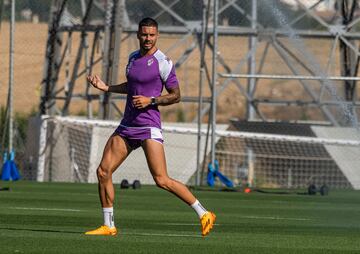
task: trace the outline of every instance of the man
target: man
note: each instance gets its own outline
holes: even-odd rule
[[[198,215],[201,223],[203,236],[207,235],[213,227],[216,218],[215,214],[206,210],[188,189],[185,185],[169,177],[167,173],[160,118],[159,106],[164,106],[180,102],[180,90],[173,63],[156,46],[156,42],[159,35],[157,22],[150,18],[144,18],[139,24],[137,35],[139,42],[140,49],[130,54],[126,72],[127,82],[112,86],[108,86],[96,75],[87,77],[89,83],[102,91],[127,94],[127,99],[123,120],[108,141],[104,149],[103,156],[97,171],[99,194],[104,216],[104,225],[94,230],[86,232],[87,235],[117,235],[117,230],[115,226],[113,213],[114,191],[112,180],[112,175],[115,171],[133,150],[141,146],[145,154],[149,169],[157,186],[172,193],[192,207]],[[165,95],[161,95],[164,85],[168,93]]]

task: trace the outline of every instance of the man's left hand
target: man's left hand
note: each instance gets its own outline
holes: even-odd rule
[[[135,108],[140,109],[145,108],[151,104],[151,99],[150,97],[146,97],[141,95],[135,95],[137,96],[133,96],[133,98],[132,102]]]

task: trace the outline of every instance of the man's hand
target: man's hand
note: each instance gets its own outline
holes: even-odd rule
[[[94,87],[100,90],[107,92],[109,88],[100,78],[98,75],[88,75],[87,77],[87,81]]]
[[[152,98],[139,95],[135,95],[137,96],[133,96],[133,98],[132,102],[135,108],[140,109],[141,109],[145,108],[151,104],[151,99]]]

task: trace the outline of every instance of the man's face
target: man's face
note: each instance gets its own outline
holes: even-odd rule
[[[159,35],[156,27],[148,26],[142,26],[139,30],[137,34],[137,38],[139,39],[140,44],[140,48],[146,51],[148,51],[155,47],[157,39]]]

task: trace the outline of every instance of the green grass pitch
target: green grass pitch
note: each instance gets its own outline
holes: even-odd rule
[[[10,187],[9,191],[0,191],[0,253],[174,253],[287,253],[360,253],[360,191],[331,191],[329,196],[313,196],[290,194],[274,194],[207,191],[193,191],[199,200],[209,209],[213,210],[217,215],[216,227],[208,237],[201,237],[198,219],[194,211],[170,194],[153,186],[144,186],[138,190],[121,190],[116,186],[115,222],[120,234],[114,237],[84,236],[84,231],[92,229],[102,224],[102,215],[97,194],[97,184],[87,184],[41,183],[20,181],[18,182],[0,182],[0,188]]]

